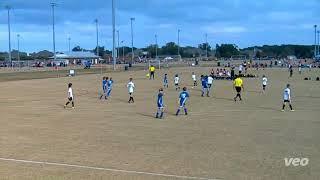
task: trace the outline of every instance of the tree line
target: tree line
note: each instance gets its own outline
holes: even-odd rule
[[[180,47],[174,42],[169,42],[163,46],[158,47],[155,43],[143,48],[139,48],[133,47],[135,55],[140,55],[139,53],[143,52],[147,52],[149,58],[154,58],[156,55],[156,51],[158,56],[171,56],[178,55],[178,49],[180,54],[182,58],[203,57],[207,55],[212,57],[223,58],[230,58],[234,56],[245,56],[248,58],[282,58],[293,55],[299,58],[312,58],[314,53],[314,47],[310,45],[271,45],[257,46],[249,47],[241,49],[237,45],[233,44],[216,44],[215,48],[211,48],[210,44],[204,43],[199,44],[197,47],[190,46]],[[19,52],[21,61],[22,60],[47,59],[53,56],[52,52],[45,50],[28,54],[24,52]],[[80,51],[84,51],[96,53],[97,49],[99,48],[99,56],[104,57],[111,56],[112,52],[103,46],[99,47],[90,50],[79,47],[81,46],[77,46],[72,49],[73,52]],[[125,46],[116,49],[120,56],[131,56],[131,47]],[[8,54],[7,52],[0,52],[0,60],[7,60]],[[17,50],[12,50],[12,60],[18,60],[18,54]]]

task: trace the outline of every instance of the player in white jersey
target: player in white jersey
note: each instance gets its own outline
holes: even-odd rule
[[[291,110],[292,111],[294,111],[292,106],[291,103],[291,93],[290,84],[287,84],[286,88],[284,89],[283,96],[283,105],[282,109],[283,113],[285,111],[285,107],[287,103],[288,103]]]
[[[176,92],[177,90],[181,90],[180,89],[179,83],[180,79],[178,75],[179,74],[176,74],[174,79],[174,83],[176,88]]]
[[[214,80],[212,76],[211,75],[207,77],[209,78],[207,80],[208,86],[209,91],[210,90],[213,83],[213,79]]]
[[[67,97],[68,101],[67,102],[64,106],[65,109],[71,102],[73,110],[75,108],[74,105],[74,97],[72,87],[72,83],[69,83],[68,86],[68,93]]]
[[[197,81],[196,76],[194,72],[192,72],[192,80],[194,84],[194,87],[198,86],[197,85]]]
[[[128,83],[127,86],[129,95],[129,99],[128,103],[132,103],[130,102],[134,103],[133,93],[134,93],[135,86],[133,82],[133,80],[134,79],[130,78]]]
[[[263,74],[262,81],[263,92],[265,92],[268,81],[267,77],[264,75]]]

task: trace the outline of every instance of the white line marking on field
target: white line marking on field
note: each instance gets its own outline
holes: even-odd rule
[[[79,165],[67,164],[63,163],[59,163],[40,161],[22,160],[18,159],[4,158],[0,158],[0,161],[7,161],[23,163],[36,164],[48,165],[55,166],[71,167],[76,168],[88,169],[104,171],[116,172],[132,174],[138,174],[154,176],[169,177],[181,179],[190,179],[209,180],[220,180],[222,179],[218,179],[214,178],[215,179],[209,178],[199,177],[185,176],[173,175],[169,174],[157,173],[148,172],[138,171],[125,170],[119,169],[106,168],[89,166]]]

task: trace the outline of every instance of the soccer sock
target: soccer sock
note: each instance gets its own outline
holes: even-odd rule
[[[70,102],[69,100],[65,105],[67,106]]]
[[[157,112],[156,114],[156,118],[159,118],[159,113]]]
[[[282,109],[283,111],[285,107],[285,104],[283,104]]]
[[[293,108],[291,104],[289,104],[290,109],[293,110]]]
[[[72,107],[74,107],[74,102],[72,100]]]
[[[180,111],[180,108],[179,108],[176,113],[176,115],[178,115]]]
[[[188,108],[184,108],[185,114],[186,116],[188,114],[187,109]]]
[[[164,112],[161,112],[160,117],[161,119],[163,116]]]

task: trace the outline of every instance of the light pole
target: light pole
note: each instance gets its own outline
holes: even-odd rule
[[[206,58],[208,61],[208,39],[207,41],[208,37],[208,34],[206,32],[205,36],[206,44]]]
[[[19,68],[20,68],[20,34],[17,34],[18,50],[17,55],[17,56]]]
[[[155,38],[155,46],[156,60],[158,60],[158,63],[159,67],[158,67],[160,71],[161,66],[160,61],[160,59],[158,59],[158,37],[156,33]]]
[[[315,41],[314,46],[315,44],[314,51],[314,58],[316,58],[317,52],[317,25],[314,25],[314,29],[315,37],[314,36],[315,40],[314,38]]]
[[[155,38],[155,58],[158,59],[158,37],[156,33]]]
[[[55,8],[57,4],[53,2],[51,3],[52,11],[52,21],[53,35],[53,46],[54,60],[56,60],[56,52],[55,37]]]
[[[8,33],[9,47],[8,46],[9,50],[8,55],[10,63],[11,68],[12,66],[12,61],[11,46],[11,31],[10,16],[10,12],[11,8],[8,4],[5,8],[7,9],[7,13],[8,25]]]
[[[131,47],[132,51],[131,64],[133,64],[134,58],[134,52],[133,45],[134,47],[133,36],[134,36],[133,33],[133,21],[135,21],[135,18],[131,17],[133,18],[130,18],[131,24]]]
[[[71,52],[71,37],[68,37],[68,48],[70,54]]]
[[[119,60],[120,58],[120,48],[119,50],[120,46],[120,42],[119,38],[120,34],[119,36],[119,30],[117,30],[117,56]]]
[[[116,67],[116,63],[115,50],[115,20],[116,22],[115,17],[115,3],[114,1],[116,0],[112,0],[112,25],[113,41],[113,48],[112,52],[113,60],[113,68],[115,71]]]
[[[178,31],[178,55],[181,60],[180,51],[180,34],[181,30],[179,28]]]
[[[99,56],[99,30],[98,23],[98,19],[95,19],[94,21],[96,24],[96,55]]]
[[[124,63],[124,44],[123,46],[124,41],[121,41],[122,49],[122,59]]]
[[[319,29],[317,32],[318,36],[318,43],[317,41],[318,47],[318,57],[320,54],[320,46],[319,42],[320,38],[319,40],[320,36],[319,38],[320,33]]]

